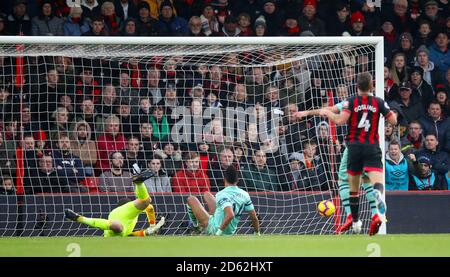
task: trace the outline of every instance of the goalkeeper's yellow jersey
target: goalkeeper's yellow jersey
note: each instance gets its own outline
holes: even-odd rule
[[[113,221],[118,221],[122,224],[123,228],[122,233],[116,233],[110,230],[104,230],[104,237],[118,236],[125,237],[130,235],[133,231],[137,223],[139,214],[143,212],[135,207],[133,201],[131,201],[123,205],[112,210],[108,216],[108,220]]]

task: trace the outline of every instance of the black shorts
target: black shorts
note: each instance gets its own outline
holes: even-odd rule
[[[348,162],[347,173],[353,176],[362,174],[363,171],[368,172],[376,171],[379,172],[383,172],[382,153],[379,145],[351,144],[347,146],[348,148]]]

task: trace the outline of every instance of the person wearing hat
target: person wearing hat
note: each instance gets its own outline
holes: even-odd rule
[[[423,80],[423,69],[420,67],[416,66],[411,68],[410,75],[410,79],[413,87],[418,94],[414,95],[414,97],[419,97],[420,101],[422,102],[423,108],[425,111],[427,109],[429,104],[434,98],[434,94],[433,89],[428,83]]]
[[[317,0],[305,0],[303,4],[302,14],[299,19],[299,25],[301,31],[305,31],[309,30],[316,36],[325,36],[326,34],[325,23],[321,19],[316,16],[317,12]]]
[[[411,84],[407,81],[408,82],[403,82],[399,84],[399,99],[394,101],[398,104],[407,122],[412,122],[413,120],[417,120],[424,114],[422,105],[420,101],[419,97],[412,97],[412,92],[413,92]]]
[[[414,45],[414,40],[412,35],[408,32],[404,32],[399,36],[398,40],[399,46],[398,48],[394,50],[393,55],[394,55],[399,52],[403,53],[404,54],[406,58],[406,62],[407,66],[413,66],[413,65],[415,61],[416,51]]]
[[[256,19],[254,26],[255,34],[257,36],[267,36],[267,29],[265,17],[261,16],[260,17]]]
[[[174,13],[173,7],[171,1],[165,0],[160,6],[160,14],[158,18],[158,23],[157,27],[159,36],[185,36],[188,34],[189,30],[187,21],[183,18],[176,16]]]
[[[13,7],[13,14],[8,15],[6,24],[7,30],[8,35],[23,35],[27,36],[31,35],[31,19],[27,12],[27,4],[28,6],[27,0],[15,0]]]
[[[265,0],[267,1],[263,1],[263,4],[261,14],[265,19],[266,23],[266,31],[268,36],[278,36],[282,30],[282,26],[284,22],[284,12],[279,9],[276,5],[276,1],[272,0]]]
[[[286,15],[284,23],[282,27],[281,36],[299,36],[300,34],[300,27],[298,23],[298,15],[296,12],[288,11]]]
[[[138,35],[143,36],[157,36],[158,34],[158,21],[154,18],[151,16],[149,3],[145,2],[140,2],[137,8],[138,13],[136,31]]]
[[[429,190],[438,190],[447,189],[445,182],[442,175],[433,172],[431,162],[429,158],[425,156],[421,156],[416,159],[418,160],[413,160],[414,164],[414,169],[413,173],[409,178],[409,190],[415,191],[420,190],[420,191]]]
[[[449,41],[450,41],[448,32],[444,30],[439,30],[441,31],[436,32],[434,42],[429,49],[429,60],[435,64],[440,74],[440,79],[443,80],[445,79],[445,75],[448,69],[450,69],[450,60]]]
[[[99,0],[81,0],[81,7],[83,11],[83,16],[88,19],[88,21],[94,17],[100,15],[100,5],[98,1]]]
[[[416,66],[420,66],[423,70],[424,71],[423,75],[423,79],[427,82],[432,86],[438,83],[440,80],[439,72],[434,63],[434,62],[430,61],[429,54],[429,50],[423,45],[417,49],[416,54],[416,61],[414,65]]]
[[[398,34],[395,29],[393,23],[394,21],[392,16],[386,15],[381,20],[381,25],[379,33],[379,35],[384,37],[384,47],[385,59],[390,60],[392,56],[392,52],[398,47],[398,38],[397,36]]]
[[[351,16],[350,23],[351,21],[351,26],[350,35],[353,36],[366,36],[370,35],[370,32],[366,30],[365,25],[366,20],[364,15],[361,11],[357,11],[351,14]]]
[[[424,5],[424,13],[420,16],[419,20],[427,20],[430,22],[431,26],[431,30],[435,31],[439,29],[446,24],[446,20],[440,13],[439,5],[438,1],[434,0],[427,0]],[[448,2],[447,4],[447,11],[448,9]]]
[[[405,0],[395,0],[397,1],[393,1],[393,13],[392,13],[387,9],[383,8],[382,10],[383,14],[387,15],[392,14],[393,18],[393,24],[395,29],[398,33],[402,33],[408,31],[415,30],[416,22],[413,20],[408,12],[409,8],[409,2],[411,1]]]

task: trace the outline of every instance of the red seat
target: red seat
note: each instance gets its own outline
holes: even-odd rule
[[[86,177],[85,179],[80,182],[80,184],[84,185],[88,189],[90,193],[98,193],[99,191],[99,186],[100,180],[96,177]]]

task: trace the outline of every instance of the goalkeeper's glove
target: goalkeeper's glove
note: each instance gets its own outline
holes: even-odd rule
[[[217,236],[221,236],[223,232],[220,228],[216,231],[215,235]]]

